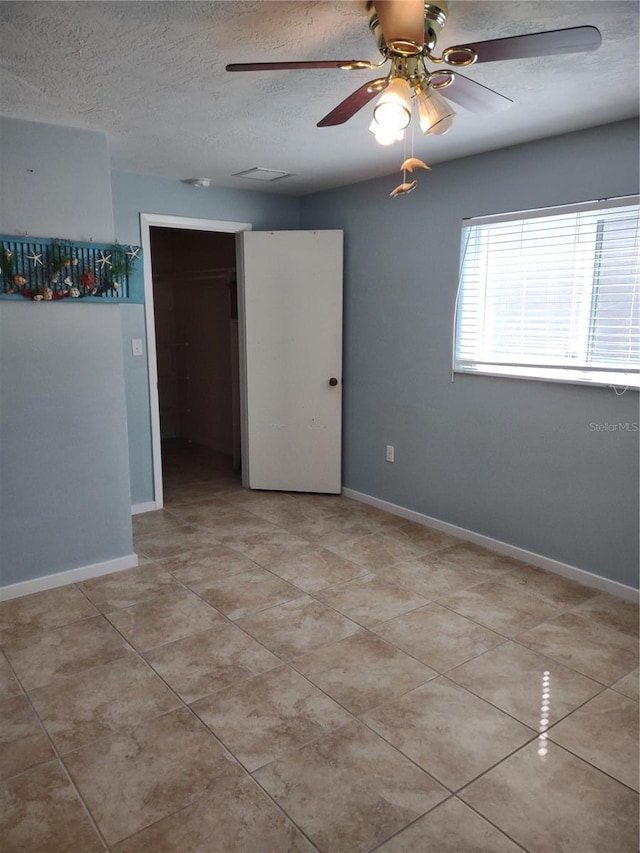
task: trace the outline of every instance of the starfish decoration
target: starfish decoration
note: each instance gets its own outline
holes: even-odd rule
[[[31,255],[26,256],[27,260],[31,260],[35,268],[38,265],[42,265],[42,254],[38,254],[34,251]]]
[[[129,246],[129,251],[126,252],[126,254],[132,261],[138,258],[140,250],[140,248],[138,247]]]
[[[100,265],[102,270],[104,270],[105,265],[112,267],[111,260],[111,254],[107,254],[105,255],[104,251],[100,251],[100,256],[97,260],[96,263]]]

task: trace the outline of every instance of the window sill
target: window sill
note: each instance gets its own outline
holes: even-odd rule
[[[472,365],[455,365],[454,374],[470,374],[568,384],[577,384],[604,387],[627,388],[635,390],[640,389],[640,374],[636,372],[619,372],[593,371],[571,368],[537,368],[477,364]]]

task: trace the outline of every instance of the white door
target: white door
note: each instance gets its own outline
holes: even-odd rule
[[[242,437],[242,477],[244,486],[255,489],[340,493],[341,486],[342,311],[343,232],[330,231],[243,232],[237,235]]]

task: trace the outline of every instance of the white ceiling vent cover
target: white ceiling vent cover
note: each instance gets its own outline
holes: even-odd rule
[[[235,177],[239,177],[266,182],[270,182],[293,176],[292,173],[278,170],[259,167],[255,167],[232,175]]]

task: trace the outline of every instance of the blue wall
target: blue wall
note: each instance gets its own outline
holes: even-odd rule
[[[2,543],[1,586],[131,555],[132,543],[129,497],[129,466],[119,306],[21,301],[0,304],[0,385],[2,390],[0,460],[2,487],[0,502],[0,527]]]
[[[56,237],[79,241],[113,242],[114,233],[107,139],[105,133],[0,117],[0,233],[25,236]]]
[[[140,243],[139,213],[158,214],[252,223],[254,230],[288,230],[300,227],[301,199],[255,191],[217,188],[198,189],[180,182],[163,178],[126,173],[112,172],[112,179],[115,231],[120,242]]]
[[[140,244],[139,213],[156,214],[251,223],[254,230],[287,230],[300,228],[300,200],[261,192],[215,188],[198,189],[180,182],[156,177],[114,172],[112,178],[115,230],[119,242]],[[140,306],[121,305],[128,419],[129,451],[131,461],[131,499],[133,505],[154,501],[149,388],[146,359],[131,357],[131,338],[146,338],[144,311]]]
[[[2,539],[0,585],[11,584],[132,555],[129,466],[120,309],[116,304],[37,303],[9,299],[0,303],[0,468],[3,476],[0,503],[0,535]],[[0,160],[1,230],[6,233],[113,242],[113,219],[106,135],[89,131],[2,118],[2,156]]]
[[[458,274],[460,229],[463,217],[563,204],[638,192],[638,127],[633,120],[438,165],[419,178],[419,187],[408,197],[389,200],[397,175],[304,198],[301,227],[345,229],[344,486],[633,586],[638,586],[638,433],[628,432],[596,432],[590,423],[638,423],[638,393],[630,390],[618,397],[612,389],[463,375],[451,382],[452,325]],[[395,444],[396,463],[385,463],[385,444]]]

